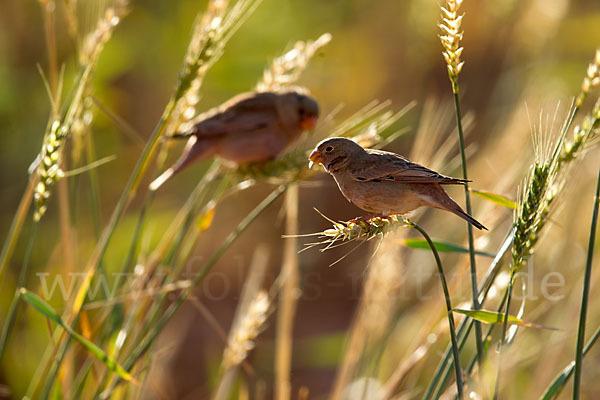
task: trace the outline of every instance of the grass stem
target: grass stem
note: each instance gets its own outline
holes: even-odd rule
[[[298,250],[298,200],[299,192],[297,183],[292,183],[286,194],[286,235],[291,236],[285,241],[284,258],[281,275],[282,279],[282,290],[279,302],[279,311],[276,328],[276,345],[275,368],[276,373],[275,398],[279,400],[289,400],[291,396],[291,386],[290,382],[291,370],[293,329],[297,302],[297,293],[299,289]]]
[[[441,283],[444,294],[446,304],[450,335],[453,355],[458,397],[461,400],[464,398],[463,387],[462,374],[457,340],[453,313],[453,309],[451,304],[451,300],[446,280],[440,257],[429,235],[418,225],[411,221],[411,226],[420,232],[421,234],[428,243],[433,253],[440,276]]]
[[[476,266],[473,227],[470,223],[467,223],[471,280],[473,310],[479,310],[480,306],[478,298],[477,269]],[[459,145],[461,158],[463,179],[468,180],[467,165],[461,115],[458,88],[453,93],[454,104],[456,114],[457,128],[459,139]],[[484,352],[482,338],[482,327],[479,321],[474,321],[476,345],[480,370],[483,366],[483,354]],[[467,214],[472,215],[471,198],[470,200],[469,184],[465,182],[464,186],[466,210]]]
[[[33,250],[37,234],[38,227],[38,223],[34,222],[31,234],[29,236],[29,242],[27,247],[23,264],[21,267],[16,287],[14,296],[9,307],[2,329],[2,333],[0,337],[0,364],[4,355],[10,334],[12,328],[14,324],[18,310],[18,306],[20,301],[20,290],[25,284]]]
[[[594,201],[593,213],[590,231],[587,259],[582,297],[577,340],[575,362],[575,367],[573,383],[573,400],[578,400],[580,396],[580,387],[582,367],[582,355],[585,338],[585,332],[591,277],[592,263],[594,250],[596,230],[598,218],[598,210],[600,202],[600,171],[599,169],[596,191]]]

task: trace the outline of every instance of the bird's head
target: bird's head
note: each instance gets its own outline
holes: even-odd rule
[[[319,114],[319,107],[317,102],[312,98],[306,95],[296,93],[295,97],[296,99],[296,109],[298,117],[299,125],[303,130],[311,130],[315,127]]]
[[[352,159],[365,151],[362,147],[350,139],[338,137],[336,138],[329,138],[324,140],[319,143],[309,157],[309,169],[313,163],[321,163],[328,172],[334,172],[347,165]]]

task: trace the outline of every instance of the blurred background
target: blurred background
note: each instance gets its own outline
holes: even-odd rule
[[[390,100],[395,111],[416,100],[416,105],[395,125],[408,132],[386,147],[449,175],[460,176],[451,90],[439,38],[440,2],[425,0],[264,0],[230,41],[221,60],[207,73],[198,109],[205,110],[254,87],[271,60],[300,40],[314,39],[329,31],[334,39],[315,56],[299,82],[319,101],[324,117],[343,104],[337,118],[344,119],[374,99]],[[544,138],[555,137],[600,42],[600,3],[590,0],[464,1],[463,41],[465,65],[460,76],[461,103],[467,124],[469,169],[474,188],[496,192],[514,200],[534,158],[533,131],[540,131]],[[355,378],[372,376],[384,383],[421,345],[427,344],[426,356],[413,364],[394,392],[410,398],[420,397],[447,343],[442,296],[430,252],[403,248],[402,239],[415,233],[402,231],[389,236],[371,259],[379,240],[373,240],[330,268],[354,244],[322,253],[313,248],[299,255],[301,293],[293,329],[292,398],[305,386],[311,399],[325,398],[332,390],[347,351],[348,337],[369,269],[378,263],[390,270],[387,282],[393,300],[384,330],[389,334],[374,365],[359,365]],[[94,98],[92,132],[98,158],[115,154],[117,159],[99,168],[101,225],[105,226],[143,146],[157,123],[174,86],[196,14],[206,7],[206,1],[179,0],[175,1],[133,0],[130,14],[119,24],[99,59],[93,82]],[[503,398],[535,398],[573,357],[595,177],[599,165],[598,148],[592,148],[584,161],[576,164],[543,239],[527,268],[531,298],[526,305],[524,319],[562,329],[557,331],[522,329],[512,349]],[[4,0],[0,14],[0,186],[0,236],[5,236],[27,182],[27,169],[39,151],[51,106],[37,67],[47,70],[48,57],[40,2]],[[149,372],[153,387],[142,390],[141,398],[199,399],[211,396],[225,344],[197,307],[185,303],[161,335]],[[267,267],[267,282],[272,282],[281,268],[284,226],[283,201],[277,201],[243,234],[194,293],[225,331],[229,331],[248,268],[259,247]],[[22,312],[0,370],[0,380],[7,398],[21,398],[50,337],[42,317],[30,308]],[[299,233],[317,232],[331,227],[312,207],[335,220],[347,220],[364,213],[344,200],[330,176],[322,173],[300,184]],[[212,226],[201,237],[187,271],[195,272],[246,214],[274,187],[262,182],[252,188],[228,198],[218,205]],[[152,233],[142,245],[151,249],[201,176],[206,165],[197,165],[179,174],[157,194],[146,229]],[[40,291],[38,272],[59,273],[64,264],[57,199],[54,195],[40,229],[27,288]],[[254,372],[247,377],[255,397],[255,387],[263,387],[266,399],[271,397],[274,378],[274,327],[277,313],[273,313],[248,360]],[[512,211],[474,197],[474,216],[491,230],[477,235],[477,249],[494,254],[512,224]],[[436,239],[466,245],[464,222],[438,210],[421,212],[412,217]],[[95,243],[93,218],[88,214],[90,197],[82,190],[72,257],[76,271],[82,271]],[[468,255],[446,254],[442,259],[449,273],[454,304],[469,303]],[[126,253],[142,198],[138,196],[121,222],[105,258],[105,265],[120,263]],[[76,52],[60,14],[61,2],[57,2],[57,48],[60,65],[64,63],[66,91],[71,88],[76,72]],[[22,238],[4,275],[0,293],[1,316],[7,311],[27,243]],[[596,348],[588,354],[583,377],[584,397],[592,400],[600,391],[600,352]],[[591,300],[588,324],[592,330],[600,323],[600,307]],[[132,129],[126,135],[102,109],[120,117]],[[459,204],[465,204],[462,188],[448,189]],[[486,269],[491,259],[478,257],[480,272]],[[61,312],[62,302],[58,295],[49,301]],[[592,299],[600,274],[594,269]],[[560,283],[543,292],[543,281]],[[170,157],[174,159],[181,145],[175,143]],[[434,156],[441,150],[448,153],[442,160]],[[582,109],[589,112],[595,96]]]

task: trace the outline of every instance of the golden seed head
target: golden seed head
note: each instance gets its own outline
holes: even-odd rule
[[[580,106],[583,101],[583,98],[593,89],[600,85],[600,49],[596,50],[594,59],[592,63],[590,63],[587,69],[585,78],[584,78],[581,89],[582,93],[580,96],[580,100],[577,105]]]
[[[442,53],[446,62],[450,80],[453,84],[453,88],[456,85],[459,73],[460,73],[464,64],[460,59],[463,49],[460,45],[460,40],[462,40],[463,34],[461,30],[461,25],[464,14],[459,15],[458,10],[462,4],[462,0],[447,0],[446,6],[441,8],[442,12],[442,22],[438,25],[443,33],[439,36],[444,50]]]

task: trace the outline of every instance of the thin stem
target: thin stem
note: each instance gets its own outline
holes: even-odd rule
[[[28,271],[38,229],[38,223],[34,221],[32,231],[30,235],[28,246],[26,250],[25,257],[19,275],[17,284],[15,289],[15,293],[7,313],[0,338],[0,364],[5,352],[10,333],[14,324],[18,310],[18,306],[20,301],[20,289],[24,286]]]
[[[465,369],[467,378],[472,372],[474,367],[477,360],[477,354],[472,359],[468,365],[467,369]],[[493,324],[489,326],[489,327],[484,337],[484,341],[491,340],[491,335],[497,325]],[[498,312],[501,312],[504,307],[507,298],[508,292],[505,292],[504,296],[501,301],[497,308]],[[441,387],[439,392],[438,390],[438,398],[441,394]],[[485,353],[486,356],[489,350],[489,348]],[[461,344],[461,350],[462,348],[462,343]],[[446,377],[443,379],[447,379]]]
[[[275,396],[278,400],[289,400],[291,395],[291,385],[290,381],[291,371],[293,327],[297,303],[297,292],[299,288],[298,255],[298,185],[294,182],[286,193],[286,235],[291,237],[285,242],[284,253],[284,258],[281,275],[282,279],[282,291],[279,302],[280,305],[276,329],[276,346],[275,369],[276,373]]]
[[[480,310],[480,305],[478,299],[477,271],[476,267],[474,242],[473,227],[470,223],[467,223],[468,239],[472,293],[473,309]],[[456,115],[458,136],[459,136],[459,145],[461,157],[463,179],[468,180],[467,168],[467,164],[465,152],[464,137],[462,125],[458,90],[456,90],[453,95]],[[475,333],[477,352],[479,367],[482,368],[484,351],[482,339],[482,330],[480,321],[475,321]],[[472,209],[468,181],[464,185],[466,211],[468,215],[472,215]]]
[[[450,296],[440,257],[429,235],[418,225],[411,221],[411,226],[418,230],[428,243],[433,253],[439,273],[446,304],[453,355],[456,379],[458,398],[461,400],[464,398],[462,376],[458,347],[455,328],[455,324]]]
[[[573,382],[573,400],[578,400],[580,396],[580,388],[582,365],[582,355],[585,338],[585,330],[591,277],[592,263],[594,250],[595,238],[598,216],[598,209],[600,202],[600,171],[599,169],[594,205],[593,213],[590,232],[587,258],[582,298],[577,343],[576,347],[575,366],[575,374]]]
[[[508,327],[508,321],[510,306],[514,284],[514,279],[517,268],[514,265],[511,271],[505,306],[504,313],[504,317],[501,334],[500,340],[500,344],[498,352],[498,366],[496,379],[494,393],[494,400],[497,400],[499,395],[502,364],[502,357],[505,345],[506,345],[506,335]]]
[[[31,207],[33,196],[38,180],[38,174],[32,174],[30,178],[27,186],[20,201],[19,205],[13,219],[6,239],[4,243],[0,257],[0,278],[5,267],[11,258],[19,238],[23,226],[30,207]]]

